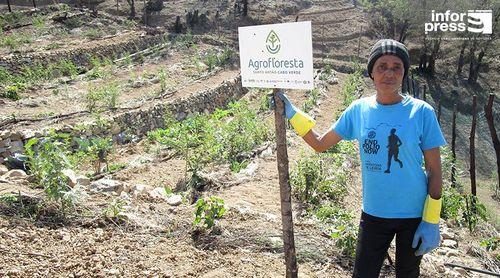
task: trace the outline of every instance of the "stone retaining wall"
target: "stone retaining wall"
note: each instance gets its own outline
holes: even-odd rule
[[[23,66],[33,66],[39,64],[45,66],[63,60],[70,60],[76,65],[82,66],[87,68],[90,67],[90,57],[102,57],[119,57],[126,53],[133,53],[147,48],[165,41],[167,35],[161,34],[163,35],[149,36],[146,35],[125,41],[119,42],[109,45],[104,44],[95,46],[55,51],[48,53],[13,54],[0,57],[0,67],[3,67],[9,71],[19,73]]]
[[[72,135],[87,138],[93,136],[112,136],[113,140],[119,143],[125,137],[131,137],[140,138],[147,134],[147,132],[156,129],[165,127],[164,119],[167,113],[174,115],[178,120],[182,120],[196,113],[208,113],[212,112],[217,108],[225,107],[229,102],[240,99],[248,90],[242,87],[240,76],[225,81],[215,88],[198,92],[192,95],[168,102],[161,102],[147,107],[125,112],[119,113],[110,117],[104,127],[93,122],[84,123],[82,128],[78,128],[67,126],[56,129],[57,132],[70,132]],[[36,137],[41,137],[51,129],[47,127],[40,130],[25,130],[14,132],[7,130],[0,131],[0,164],[6,156],[7,157],[15,153],[24,153],[23,145],[31,138]]]

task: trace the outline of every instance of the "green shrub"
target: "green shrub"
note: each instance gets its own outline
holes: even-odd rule
[[[196,226],[201,224],[203,228],[211,229],[215,224],[217,219],[222,218],[226,211],[224,204],[224,200],[217,197],[213,196],[206,200],[201,198],[196,202],[195,209],[195,218],[192,225]]]
[[[290,176],[290,180],[295,196],[303,203],[311,206],[315,208],[320,206],[322,202],[333,202],[338,204],[343,198],[347,191],[348,173],[346,169],[342,168],[343,157],[338,154],[326,154],[314,154],[307,156],[302,156],[293,169]]]
[[[116,109],[119,93],[117,84],[111,83],[109,84],[97,87],[91,85],[87,92],[85,98],[87,111],[88,110],[91,112],[100,112],[106,109]]]
[[[356,93],[363,83],[362,76],[362,71],[358,68],[354,73],[350,74],[349,75],[347,79],[342,88],[343,105],[346,107],[350,105],[352,101],[356,100]]]
[[[17,25],[21,23],[26,20],[26,15],[18,11],[13,11],[15,12],[3,13],[5,14],[0,14],[0,28],[5,29],[6,29],[7,25],[12,27]]]
[[[67,28],[72,29],[77,28],[83,26],[84,23],[83,22],[79,17],[74,16],[69,18],[64,21],[64,24]]]
[[[228,104],[228,109],[218,109],[208,117],[204,115],[196,115],[189,117],[180,123],[170,118],[166,120],[167,129],[159,129],[148,133],[148,139],[152,142],[157,142],[166,147],[175,150],[185,158],[187,171],[190,175],[189,184],[196,188],[201,188],[201,180],[197,174],[201,169],[210,163],[221,163],[228,162],[233,170],[238,170],[245,165],[245,161],[240,158],[240,154],[250,151],[259,146],[264,142],[272,139],[272,131],[268,124],[262,121],[253,110],[249,108],[246,102],[237,102]]]
[[[305,112],[309,112],[312,108],[318,104],[319,96],[319,91],[316,87],[308,92],[308,97],[306,101],[304,103],[302,107],[302,110]]]

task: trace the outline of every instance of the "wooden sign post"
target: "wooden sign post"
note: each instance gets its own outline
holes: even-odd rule
[[[286,266],[286,277],[297,277],[298,273],[296,258],[292,213],[291,196],[291,187],[289,181],[289,168],[286,141],[286,130],[284,112],[284,103],[278,96],[279,89],[273,89],[273,95],[275,106],[275,128],[277,152],[277,163],[279,178],[280,191],[282,224],[285,260]]]
[[[238,28],[242,85],[246,87],[273,88],[273,95],[275,106],[275,123],[277,154],[277,165],[279,177],[282,226],[286,272],[286,277],[291,278],[298,277],[298,269],[295,249],[291,197],[291,187],[289,181],[289,170],[286,140],[286,134],[284,104],[277,94],[282,89],[313,89],[312,37],[311,22],[297,22],[295,23],[288,23],[242,27]]]

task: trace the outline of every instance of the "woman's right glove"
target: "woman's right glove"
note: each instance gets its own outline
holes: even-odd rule
[[[299,136],[303,137],[306,134],[316,125],[315,121],[308,115],[299,109],[294,106],[287,97],[282,91],[276,93],[280,99],[284,102],[285,108],[285,114],[286,118],[290,121],[290,123]],[[274,102],[271,96],[271,107],[274,107]]]

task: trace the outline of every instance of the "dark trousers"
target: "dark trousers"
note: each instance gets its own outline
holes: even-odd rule
[[[422,218],[416,218],[392,219],[375,217],[362,212],[359,229],[353,277],[367,278],[372,277],[378,277],[389,246],[396,234],[396,277],[401,277],[410,278],[419,276],[419,267],[422,256],[414,256],[415,249],[411,247],[414,234]]]

